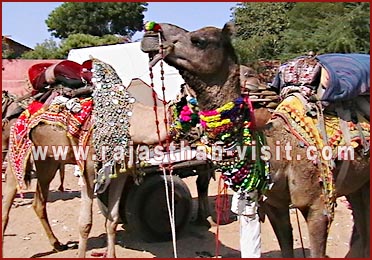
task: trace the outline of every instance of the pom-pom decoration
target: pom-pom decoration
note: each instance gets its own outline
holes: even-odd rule
[[[150,22],[146,22],[144,26],[145,31],[149,31],[158,32],[163,30],[161,28],[160,25],[153,21],[148,21]]]

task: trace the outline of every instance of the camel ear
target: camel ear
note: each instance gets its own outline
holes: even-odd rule
[[[231,38],[235,35],[236,31],[235,25],[234,23],[230,21],[231,22],[227,22],[224,26],[222,30],[222,33],[226,36],[230,38]]]

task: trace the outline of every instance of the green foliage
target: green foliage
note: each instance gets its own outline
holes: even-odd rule
[[[38,44],[33,51],[26,52],[22,56],[22,58],[29,59],[67,59],[68,53],[71,49],[97,46],[122,43],[122,42],[127,40],[113,35],[107,35],[100,37],[84,34],[72,34],[66,39],[62,40],[60,44],[58,44],[52,39],[44,41],[42,44]]]
[[[147,3],[143,2],[65,2],[60,6],[53,10],[46,21],[46,23],[53,36],[63,39],[67,38],[69,35],[81,33],[101,37],[108,34],[117,34],[130,37],[137,31],[142,29],[143,21],[144,17],[143,13],[146,9]]]
[[[68,52],[72,49],[87,47],[98,46],[122,43],[123,39],[119,37],[112,35],[104,35],[103,37],[99,37],[85,34],[71,34],[67,39],[63,40],[60,47],[59,52],[63,57],[67,58]]]
[[[271,59],[271,57],[276,56],[278,51],[278,44],[280,43],[277,36],[266,33],[266,34],[260,36],[256,35],[251,36],[248,40],[237,39],[233,42],[235,47],[238,51],[241,63],[246,64],[253,60],[266,59]]]
[[[253,36],[263,36],[269,34],[278,34],[282,31],[286,29],[288,25],[288,19],[287,14],[289,10],[293,7],[295,3],[275,2],[244,2],[239,4],[235,9],[233,14],[237,28],[237,36],[243,39],[247,39]]]
[[[46,40],[42,43],[35,46],[34,50],[26,52],[22,54],[21,58],[26,59],[59,59],[64,58],[60,55],[59,51],[59,47],[57,43],[52,39],[47,39],[49,40]]]
[[[369,3],[319,3],[314,2],[308,3],[297,3],[295,7],[289,12],[290,22],[290,27],[285,33],[283,37],[285,44],[284,52],[299,55],[303,54],[311,50],[317,51],[319,53],[327,53],[334,52],[343,53],[360,52],[364,53],[369,52]]]
[[[292,9],[295,3],[277,2],[245,2],[239,4],[235,9],[233,14],[236,27],[237,27],[237,40],[234,44],[238,51],[242,63],[246,63],[252,60],[264,59],[268,59],[279,54],[281,49],[281,32],[288,28],[289,22],[288,15],[288,11]]]
[[[45,40],[42,44],[37,44],[33,51],[30,51],[22,55],[22,58],[29,59],[66,59],[69,51],[75,48],[89,47],[121,43],[130,41],[131,36],[138,30],[142,29],[143,20],[144,16],[143,13],[146,9],[147,3],[141,2],[79,2],[65,2],[50,13],[46,23],[53,36],[63,39],[58,45],[53,39]]]
[[[262,3],[254,3],[246,2],[238,5],[235,9],[233,14],[237,30],[237,37],[234,43],[241,58],[242,63],[247,63],[251,61],[256,61],[260,59],[287,59],[307,53],[311,50],[321,53],[329,53],[333,52],[344,53],[356,52],[361,53],[369,53],[370,47],[370,7],[369,3],[363,2],[355,2],[351,3],[339,2],[309,2],[287,3],[283,2],[271,3],[266,2]]]

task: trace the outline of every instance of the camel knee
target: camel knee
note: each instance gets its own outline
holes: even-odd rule
[[[118,223],[117,221],[113,222],[109,221],[107,221],[106,226],[106,231],[108,235],[114,235],[116,234],[116,230]]]
[[[79,231],[82,238],[87,239],[91,230],[92,226],[92,223],[87,223],[85,224],[80,224],[79,227]]]
[[[35,199],[32,205],[33,208],[36,214],[40,219],[45,218],[45,205],[43,205],[43,204],[39,202],[38,203],[36,199]]]

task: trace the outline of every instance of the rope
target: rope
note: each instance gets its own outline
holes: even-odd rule
[[[162,167],[164,179],[166,198],[168,213],[170,221],[171,230],[172,236],[172,242],[174,254],[174,257],[177,258],[176,238],[175,225],[174,205],[174,185],[172,173],[173,170],[171,169],[169,176],[170,176],[171,186],[171,192],[172,208],[169,201],[169,191],[167,183],[167,179],[166,176],[167,176],[166,172],[166,168],[164,166],[160,166]]]
[[[217,221],[216,226],[217,224],[215,239],[215,257],[218,258],[220,250],[219,231],[219,227],[220,225],[222,212],[226,213],[223,215],[225,223],[229,222],[228,221],[229,214],[227,210],[229,206],[228,203],[229,203],[228,198],[227,189],[227,185],[224,184],[223,181],[222,175],[220,175],[219,180],[218,187],[218,191],[216,199],[215,208],[216,213],[217,217]],[[222,190],[221,187],[221,183],[223,183]]]
[[[166,104],[164,78],[163,59],[160,62],[161,71],[162,93],[163,104],[164,110],[164,122],[166,133],[166,150],[169,164],[166,166],[162,164],[160,166],[163,172],[165,189],[165,193],[168,212],[169,217],[172,236],[172,243],[173,247],[174,257],[177,258],[176,238],[175,215],[175,197],[173,175],[173,170],[169,152],[170,142],[169,129],[168,125]],[[152,93],[154,104],[155,121],[157,130],[158,140],[159,146],[162,146],[161,137],[160,139],[159,120],[157,110],[157,98],[156,93],[154,87],[152,66],[149,66]],[[169,202],[169,191],[167,183],[167,169],[169,172],[171,187],[171,199],[172,203]],[[158,33],[159,39],[160,53],[163,58],[163,54],[161,36],[160,32]]]
[[[156,131],[158,136],[158,141],[160,146],[162,145],[160,135],[159,124],[157,108],[157,104],[156,106],[157,101],[156,92],[155,93],[153,78],[154,78],[152,68],[153,67],[149,66],[149,74],[151,82],[150,84],[152,91],[152,95],[154,104],[153,108],[155,116]]]

